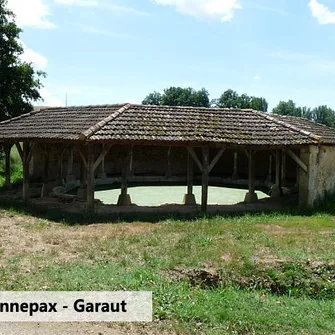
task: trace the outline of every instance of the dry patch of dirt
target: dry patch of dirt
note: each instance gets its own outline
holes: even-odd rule
[[[20,215],[12,215],[5,212],[0,214],[0,266],[6,264],[8,259],[14,257],[27,255],[34,256],[41,256],[51,254],[56,255],[58,260],[69,260],[79,257],[77,250],[78,246],[83,244],[87,240],[96,240],[114,238],[121,236],[142,235],[150,233],[154,229],[159,229],[151,223],[113,224],[96,224],[85,226],[78,226],[70,227],[32,217]]]

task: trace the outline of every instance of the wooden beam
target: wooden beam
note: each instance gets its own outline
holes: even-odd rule
[[[170,178],[171,176],[171,152],[172,148],[173,147],[169,146],[167,152],[167,163],[166,178]]]
[[[79,154],[81,158],[85,168],[87,169],[87,161],[83,146],[82,145],[78,145],[76,146]]]
[[[187,162],[187,193],[188,195],[192,195],[193,193],[193,182],[194,166],[194,162],[189,152],[188,151]]]
[[[224,149],[220,149],[219,151],[212,161],[209,166],[209,172],[211,172],[211,171],[217,163],[223,154],[226,150],[226,148],[222,148]]]
[[[251,149],[249,153],[248,176],[248,180],[249,194],[254,194],[255,192],[255,151],[254,153]]]
[[[308,167],[295,153],[291,150],[285,150],[288,156],[290,156],[298,165],[305,173],[308,173]]]
[[[27,159],[29,163],[32,157],[33,151],[33,150],[35,146],[35,143],[30,143],[28,151],[28,155]]]
[[[198,167],[201,172],[203,168],[201,163],[198,158],[193,148],[191,147],[187,147],[188,152],[189,152],[197,166],[198,166]]]
[[[202,212],[206,212],[207,211],[208,201],[208,194],[209,174],[209,147],[203,147],[202,150],[202,156],[203,160],[202,169],[202,193],[201,208]]]
[[[87,156],[86,160],[87,164],[87,171],[86,169],[87,175],[87,200],[86,204],[87,212],[91,212],[90,213],[94,212],[94,186],[95,188],[94,182],[95,184],[94,175],[94,168],[93,170],[94,162],[94,157],[93,146],[94,145],[90,144],[87,147]]]
[[[12,188],[11,187],[11,165],[10,156],[12,144],[10,143],[5,143],[4,147],[5,155],[5,187],[8,189]]]
[[[29,142],[23,142],[23,200],[25,201],[29,200],[29,159],[28,161],[29,154],[29,150],[30,146]]]
[[[110,149],[113,145],[114,144],[107,144],[104,148],[100,155],[99,156],[96,160],[93,166],[93,167],[94,172],[101,163],[104,158],[109,151]]]
[[[23,155],[24,157],[23,153],[23,150],[19,142],[16,142],[15,145],[22,161],[22,163],[24,159]]]

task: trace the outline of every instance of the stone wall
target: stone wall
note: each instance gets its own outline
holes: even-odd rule
[[[323,200],[327,192],[330,193],[335,193],[335,147],[329,146],[311,146],[308,148],[302,149],[300,155],[301,159],[308,167],[308,172],[306,173],[300,168],[299,181],[299,205],[304,206],[313,207],[318,202]]]

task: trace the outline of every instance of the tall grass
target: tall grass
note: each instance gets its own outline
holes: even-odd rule
[[[21,182],[23,178],[23,168],[21,159],[16,147],[12,147],[10,159],[11,163],[11,180],[12,184],[16,184]],[[0,187],[4,186],[5,180],[5,157],[4,153],[1,153],[0,158]]]

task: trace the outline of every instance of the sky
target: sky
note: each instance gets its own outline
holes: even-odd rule
[[[209,91],[211,99],[217,98],[226,90],[230,88],[240,93],[265,97],[272,109],[281,100],[293,99],[297,105],[312,107],[325,104],[335,109],[335,0],[109,0],[8,0],[8,5],[16,15],[16,23],[24,30],[20,37],[25,50],[22,58],[47,73],[41,93],[45,101],[35,104],[52,106],[65,105],[67,96],[67,105],[83,105],[125,103],[140,103],[148,93],[172,86],[191,87],[198,89],[205,88]]]

